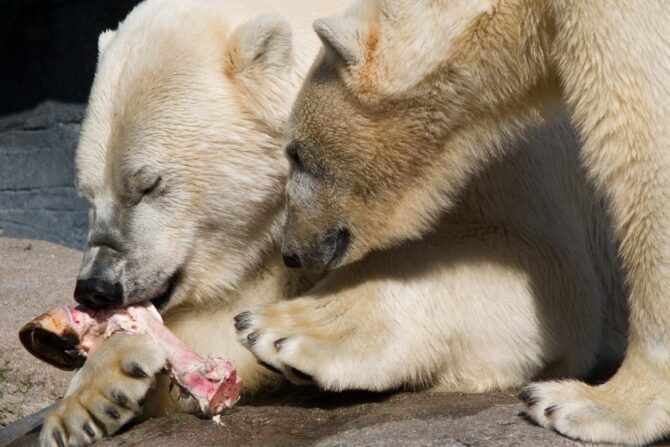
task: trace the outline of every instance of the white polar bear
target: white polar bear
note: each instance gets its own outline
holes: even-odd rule
[[[124,305],[150,300],[160,307],[166,324],[197,352],[219,354],[235,361],[249,393],[260,390],[280,377],[256,363],[256,358],[236,341],[238,337],[270,366],[298,384],[309,380],[331,390],[354,388],[377,390],[405,387],[479,392],[519,386],[536,377],[585,376],[599,361],[618,360],[624,349],[625,320],[621,304],[624,294],[605,217],[577,168],[578,139],[565,118],[546,123],[538,114],[532,139],[512,138],[502,141],[511,156],[491,165],[461,190],[459,209],[441,219],[435,232],[421,240],[378,253],[338,271],[314,275],[282,266],[281,231],[285,216],[284,186],[290,169],[281,148],[289,110],[319,44],[309,25],[317,15],[335,13],[345,6],[337,2],[178,0],[149,0],[137,7],[115,31],[101,35],[99,62],[76,159],[78,188],[91,206],[88,245],[75,292],[76,300],[92,306]],[[63,402],[47,417],[40,437],[43,445],[84,445],[116,431],[136,415],[172,412],[177,405],[163,380],[143,401],[166,357],[148,337],[115,335],[98,347],[74,379]],[[302,191],[294,176],[319,177],[308,154],[302,154],[307,172],[291,174],[290,198]],[[387,137],[413,137],[401,126]],[[318,109],[334,103],[328,100],[312,105]],[[390,185],[379,183],[376,195]]]

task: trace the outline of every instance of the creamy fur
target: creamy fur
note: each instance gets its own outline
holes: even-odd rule
[[[180,271],[177,285],[163,315],[167,325],[200,354],[214,352],[234,360],[249,394],[277,382],[278,376],[258,365],[254,357],[237,342],[232,317],[243,309],[293,295],[311,285],[310,275],[297,275],[282,268],[277,246],[283,217],[283,187],[288,167],[281,149],[281,137],[293,98],[318,48],[318,39],[311,30],[311,23],[319,14],[340,12],[346,3],[330,1],[299,2],[193,0],[150,0],[137,6],[115,31],[106,31],[99,37],[99,61],[76,156],[77,185],[90,207],[90,234],[80,277],[104,274],[122,283],[125,304],[153,298],[164,289],[167,277]],[[74,378],[66,398],[46,420],[41,437],[41,445],[57,445],[59,435],[67,445],[83,445],[115,431],[142,409],[137,403],[145,396],[160,362],[156,346],[137,337],[115,337],[100,346]],[[188,403],[169,396],[164,382],[146,399],[145,413],[158,414],[173,411],[177,403],[188,408]],[[136,368],[150,378],[128,376]],[[84,429],[84,421],[93,431],[93,437]],[[121,389],[126,399],[115,399]],[[104,264],[104,272],[94,271]]]
[[[607,201],[630,289],[630,343],[624,365],[610,381],[595,388],[576,381],[537,383],[522,394],[535,421],[569,436],[585,440],[643,444],[670,433],[670,347],[667,299],[670,244],[666,223],[669,217],[670,77],[670,11],[664,1],[606,3],[598,0],[484,1],[364,1],[341,18],[319,20],[314,26],[327,48],[308,79],[295,109],[289,136],[301,147],[308,166],[319,166],[322,182],[312,195],[296,194],[285,231],[290,250],[309,259],[319,259],[323,236],[334,228],[346,227],[353,236],[345,256],[337,260],[339,266],[360,258],[371,250],[423,234],[436,225],[436,218],[443,210],[454,210],[460,191],[478,171],[509,151],[508,139],[536,127],[539,117],[551,120],[560,115],[564,99],[584,143],[582,155],[588,174]],[[322,199],[337,190],[338,200]],[[301,181],[295,174],[289,182],[289,197],[292,183]],[[597,269],[607,262],[598,258]]]
[[[373,254],[329,273],[315,288],[300,298],[252,310],[240,337],[260,359],[279,369],[298,384],[305,380],[292,369],[307,374],[320,386],[331,390],[354,389],[386,390],[399,387],[416,388],[432,386],[442,390],[480,392],[514,387],[532,377],[586,376],[598,361],[615,361],[622,355],[625,333],[624,293],[601,207],[594,199],[580,174],[577,157],[578,144],[570,126],[563,122],[550,126],[540,125],[526,141],[514,139],[508,156],[479,173],[459,194],[459,206],[442,218],[436,228],[421,239]]]
[[[327,2],[247,2],[150,0],[137,7],[112,36],[100,37],[101,56],[77,155],[77,182],[91,206],[91,232],[82,274],[86,274],[102,249],[113,248],[124,256],[113,273],[124,280],[124,303],[150,299],[169,273],[180,270],[180,280],[163,314],[166,324],[197,352],[224,355],[235,361],[250,393],[274,383],[277,379],[234,339],[238,337],[261,359],[299,384],[309,378],[327,390],[437,387],[444,390],[483,391],[516,387],[536,377],[586,376],[598,361],[617,361],[624,348],[623,290],[604,215],[577,168],[577,138],[564,116],[547,121],[537,109],[511,119],[507,127],[493,126],[495,116],[478,121],[448,142],[456,149],[467,146],[473,154],[478,143],[506,154],[473,174],[456,154],[453,166],[428,169],[425,177],[435,189],[428,196],[416,188],[399,202],[405,211],[385,218],[411,235],[422,233],[413,228],[413,212],[434,231],[423,239],[381,252],[321,277],[284,269],[280,259],[280,231],[284,216],[283,187],[289,168],[279,149],[291,102],[318,46],[316,37],[306,29],[313,17],[341,7]],[[82,445],[116,430],[141,411],[140,402],[162,360],[149,339],[116,336],[96,349],[71,385],[66,398],[46,420],[41,436],[42,445],[56,445],[59,434],[72,445]],[[162,382],[149,395],[143,411],[152,415],[175,410],[175,403]],[[449,189],[454,211],[439,219],[442,189],[437,179],[460,177],[460,186]],[[431,135],[432,129],[421,124],[413,133],[401,125],[385,138]],[[530,138],[507,138],[530,119],[535,124]],[[479,2],[462,13],[477,14],[490,9],[487,2]],[[231,317],[248,307],[254,309],[239,318],[237,335]],[[368,172],[372,179],[384,178],[376,167]],[[379,234],[390,234],[392,226],[385,222]],[[450,21],[459,30],[469,19]],[[297,187],[291,174],[288,197]],[[462,124],[473,117],[456,115]],[[335,82],[335,93],[347,91]],[[394,185],[382,182],[379,192]],[[335,104],[334,112],[349,113]]]

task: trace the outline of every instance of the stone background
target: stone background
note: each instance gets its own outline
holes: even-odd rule
[[[86,234],[86,208],[73,189],[73,156],[83,112],[96,66],[98,36],[103,30],[116,27],[139,0],[7,0],[0,2],[0,124],[0,236],[42,239],[77,248],[82,248]]]
[[[72,292],[81,257],[81,249],[85,243],[87,228],[87,207],[75,192],[73,159],[85,105],[94,74],[97,55],[97,36],[105,29],[114,28],[138,1],[130,0],[0,0],[0,145],[0,427],[51,403],[62,394],[70,375],[51,368],[35,360],[20,347],[16,334],[19,326],[55,304],[72,303]],[[26,238],[30,240],[1,238]]]
[[[31,110],[0,117],[0,236],[47,240],[71,247],[82,248],[85,242],[87,227],[87,207],[75,192],[73,159],[83,113],[83,106],[47,101]]]

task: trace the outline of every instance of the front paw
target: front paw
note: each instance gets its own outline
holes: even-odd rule
[[[113,434],[131,420],[141,414],[144,399],[148,391],[155,384],[155,376],[165,365],[166,360],[164,352],[148,335],[135,335],[117,334],[103,342],[93,351],[83,367],[76,374],[66,396],[45,419],[40,436],[40,446],[84,446],[92,443],[104,436]]]
[[[367,387],[363,382],[370,374],[366,372],[351,375],[352,371],[369,370],[367,362],[375,362],[375,356],[369,353],[373,346],[359,342],[366,339],[365,328],[355,316],[346,315],[356,304],[345,300],[330,300],[306,298],[277,303],[245,312],[235,316],[235,326],[239,339],[256,357],[260,364],[282,374],[295,384],[315,384],[323,389],[332,390]]]
[[[269,321],[259,312],[245,311],[235,317],[235,326],[240,342],[255,355],[261,365],[276,373],[284,375],[292,382],[296,384],[306,384],[313,383],[314,379],[313,375],[292,363],[302,363],[295,357],[300,357],[301,347],[297,344],[302,337],[286,328],[281,328],[277,326],[271,327]],[[290,342],[294,356],[287,355]],[[302,364],[302,368],[308,368]]]

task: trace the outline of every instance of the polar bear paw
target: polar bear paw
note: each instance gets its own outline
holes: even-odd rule
[[[313,383],[324,389],[331,390],[356,389],[369,389],[380,378],[372,376],[373,367],[369,368],[361,358],[375,362],[375,356],[373,352],[365,356],[365,350],[375,351],[373,345],[365,343],[365,337],[351,336],[365,329],[356,317],[341,318],[345,311],[341,303],[310,299],[295,299],[240,313],[235,318],[235,325],[239,339],[256,357],[260,364],[287,377],[294,384],[304,384]]]
[[[591,386],[579,381],[573,380],[546,382],[531,384],[523,389],[519,397],[528,407],[528,415],[541,426],[552,429],[567,437],[584,441],[634,445],[646,445],[670,432],[670,418],[667,412],[670,399],[666,382],[663,386],[650,378],[632,377],[617,375],[608,382],[597,386]]]
[[[76,374],[65,397],[45,419],[40,436],[40,446],[73,447],[90,445],[104,436],[113,434],[131,420],[141,414],[144,399],[148,391],[155,384],[155,374],[163,368],[166,360],[164,352],[148,335],[136,335],[116,334],[99,345],[91,354],[84,365]]]

